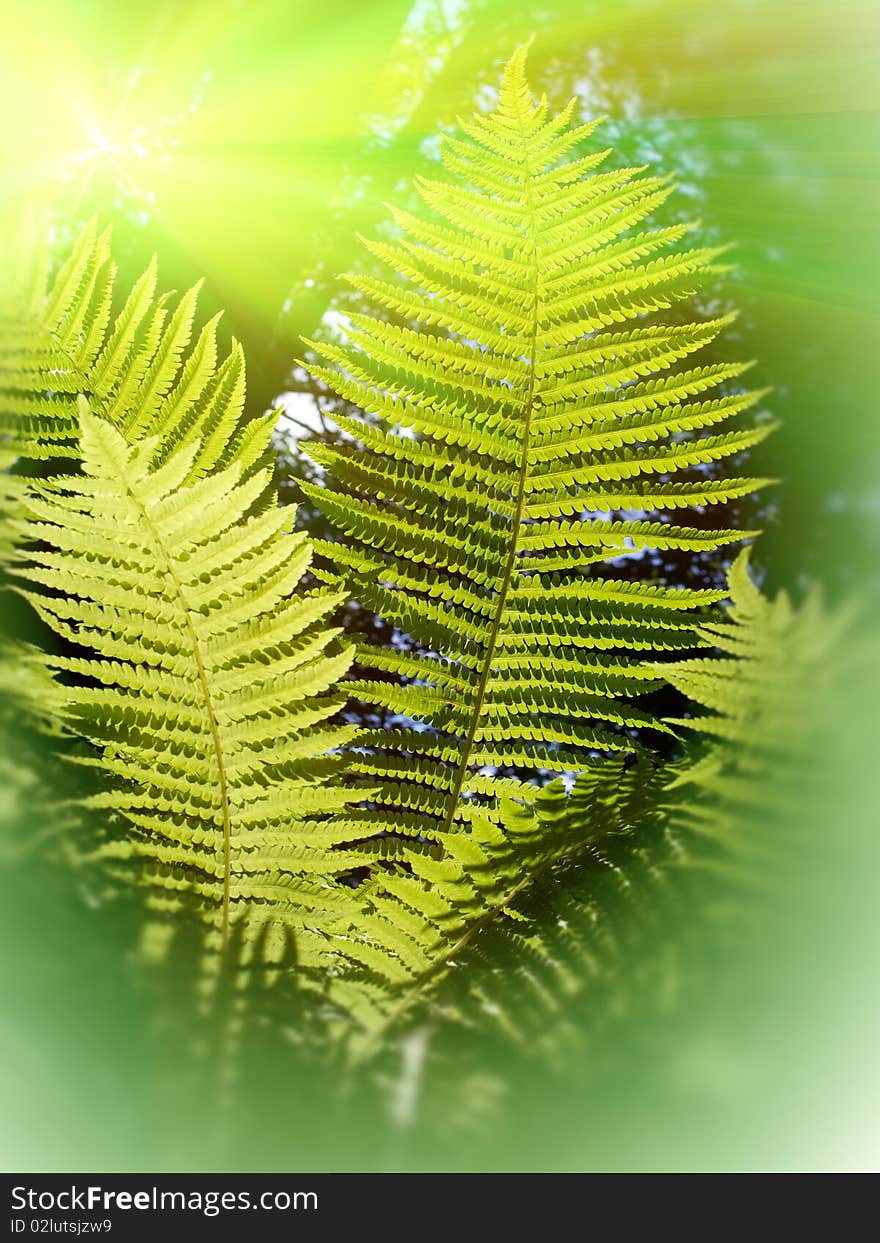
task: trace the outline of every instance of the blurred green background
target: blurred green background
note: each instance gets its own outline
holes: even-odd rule
[[[242,339],[249,362],[249,400],[255,412],[279,403],[282,429],[313,420],[308,398],[295,395],[297,343],[344,303],[337,275],[357,259],[356,231],[370,232],[437,154],[436,133],[489,98],[501,65],[516,44],[534,32],[530,77],[557,105],[577,93],[587,115],[608,114],[602,137],[625,159],[671,171],[682,186],[678,208],[738,248],[731,297],[741,309],[736,352],[759,360],[757,383],[771,384],[782,428],[767,444],[756,472],[780,477],[756,560],[770,589],[822,582],[831,600],[859,597],[866,639],[880,598],[880,439],[877,434],[880,128],[879,11],[874,2],[802,0],[567,0],[534,6],[511,0],[273,0],[38,1],[5,6],[0,44],[0,223],[8,239],[23,208],[47,212],[61,246],[94,211],[111,220],[125,284],[157,250],[163,286],[181,288],[206,276],[205,312],[224,306],[226,331]],[[880,1029],[876,983],[876,646],[869,643],[828,700],[826,742],[814,759],[833,791],[808,814],[789,909],[754,945],[713,950],[696,987],[658,1023],[631,1004],[590,1076],[568,1065],[544,1077],[510,1069],[505,1126],[450,1139],[428,1123],[402,1133],[374,1101],[344,1108],[326,1084],[308,1083],[282,1060],[266,1069],[277,1101],[225,1150],[229,1169],[498,1168],[876,1168]],[[133,915],[104,905],[58,863],[42,861],[38,799],[12,785],[4,794],[7,899],[1,956],[5,1168],[68,1169],[202,1168],[220,1160],[205,1149],[197,1115],[184,1117],[160,1086],[175,1049],[155,1032],[151,996],[132,974],[120,946],[133,943]],[[48,753],[37,764],[47,785],[60,780]],[[478,1112],[479,1085],[453,1107]],[[503,1051],[485,1051],[496,1070]]]

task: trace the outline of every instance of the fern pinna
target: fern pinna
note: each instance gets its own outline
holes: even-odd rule
[[[716,430],[755,404],[762,394],[734,387],[745,366],[705,363],[680,369],[677,364],[713,342],[725,320],[680,324],[645,318],[687,296],[719,271],[716,249],[659,253],[683,239],[686,225],[638,232],[638,225],[672,192],[665,180],[633,169],[596,173],[609,152],[575,155],[596,125],[571,125],[573,103],[555,118],[530,97],[521,47],[506,67],[495,112],[463,125],[466,138],[447,138],[442,152],[453,182],[419,181],[418,190],[432,212],[425,220],[397,210],[398,241],[367,244],[402,280],[354,277],[351,284],[384,310],[383,317],[351,314],[346,345],[309,343],[331,365],[312,372],[372,418],[337,420],[350,443],[309,449],[331,473],[327,487],[306,489],[341,531],[340,541],[319,546],[356,597],[417,642],[422,654],[363,647],[357,661],[374,676],[352,683],[350,692],[420,726],[364,734],[356,768],[382,784],[379,802],[363,812],[363,832],[434,836],[467,826],[479,806],[472,797],[506,792],[490,772],[496,766],[555,771],[580,768],[595,751],[629,751],[635,730],[665,727],[631,701],[660,677],[648,658],[700,645],[697,611],[724,593],[662,586],[616,577],[608,566],[638,549],[705,549],[738,540],[749,532],[676,524],[671,510],[706,506],[748,493],[765,480],[676,478],[677,473],[741,452],[767,434],[766,426]]]
[[[47,295],[36,298],[22,330],[2,338],[2,378],[8,452],[24,459],[74,457],[82,467],[31,484],[23,499],[27,519],[8,519],[19,545],[13,567],[36,611],[70,646],[47,661],[59,675],[52,706],[59,721],[97,747],[96,763],[111,781],[90,803],[107,822],[106,843],[99,852],[118,874],[147,886],[153,952],[174,932],[182,912],[196,911],[207,931],[207,947],[221,949],[235,937],[237,958],[275,963],[287,955],[296,932],[296,959],[304,967],[314,966],[335,920],[352,905],[351,891],[333,881],[351,862],[325,847],[337,839],[322,821],[349,796],[329,779],[339,762],[328,757],[351,732],[328,724],[341,701],[331,688],[351,661],[326,617],[341,601],[337,592],[295,593],[312,555],[304,535],[289,535],[290,513],[276,506],[267,459],[273,419],[241,420],[245,373],[238,345],[217,365],[216,319],[206,325],[189,351],[197,288],[170,310],[167,297],[154,301],[155,263],[151,264],[110,324],[113,266],[106,236],[88,228]]]

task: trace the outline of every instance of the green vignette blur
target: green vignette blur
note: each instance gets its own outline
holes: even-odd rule
[[[315,333],[346,301],[337,283],[356,229],[371,234],[385,198],[401,199],[412,176],[435,159],[433,134],[486,97],[512,47],[534,29],[530,76],[559,106],[574,90],[588,115],[610,114],[605,137],[621,160],[672,170],[711,241],[736,239],[739,354],[759,357],[783,424],[754,469],[784,478],[760,518],[766,532],[752,557],[768,593],[787,587],[797,602],[816,583],[834,605],[857,597],[855,661],[816,694],[824,724],[809,771],[823,794],[798,808],[798,883],[771,894],[749,942],[715,943],[682,979],[675,962],[663,978],[664,1006],[640,998],[639,971],[605,1005],[623,1012],[590,1049],[590,1072],[561,1058],[552,1073],[487,1046],[467,1080],[445,1083],[449,1132],[411,1102],[419,1048],[404,1049],[395,1087],[340,1100],[332,1082],[297,1077],[296,1062],[272,1055],[252,1112],[205,1153],[198,1123],[175,1119],[174,1031],[161,1027],[150,991],[118,954],[134,930],[134,914],[107,908],[82,876],[73,894],[63,864],[28,861],[30,842],[63,826],[34,822],[35,797],[17,795],[4,971],[8,1062],[22,1069],[5,1087],[20,1130],[7,1136],[9,1167],[64,1168],[775,1168],[872,1166],[870,1122],[876,1083],[864,1080],[877,1011],[867,984],[872,945],[869,898],[872,809],[869,769],[876,662],[869,617],[876,601],[877,477],[871,401],[875,328],[877,134],[872,19],[867,6],[642,3],[550,6],[542,15],[490,4],[335,5],[321,16],[290,4],[127,6],[38,5],[15,33],[14,71],[4,76],[5,115],[18,118],[32,79],[47,85],[32,109],[3,135],[3,226],[25,202],[49,211],[61,245],[96,208],[113,221],[117,255],[131,275],[158,249],[164,286],[184,288],[205,273],[210,307],[228,306],[227,328],[247,346],[252,412],[278,404],[281,482],[296,499],[298,425],[321,432],[321,402],[291,365],[299,335]],[[51,745],[32,768],[56,782]]]

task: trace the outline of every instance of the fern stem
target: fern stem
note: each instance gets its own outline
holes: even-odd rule
[[[164,560],[166,570],[173,584],[183,611],[186,627],[191,640],[201,688],[209,721],[217,769],[222,819],[224,850],[223,906],[222,913],[222,942],[224,949],[228,946],[231,875],[231,817],[227,777],[218,725],[197,634],[181,583],[174,571],[171,558],[145,508],[129,485],[129,493]],[[64,341],[55,330],[48,332],[55,346],[73,371],[78,370],[76,360]],[[93,384],[89,389],[88,400],[91,411],[106,417],[107,400],[95,393]]]
[[[531,179],[533,174],[520,115],[519,131],[523,139],[524,159],[527,175],[526,180],[533,265],[532,288],[532,310],[529,349],[529,384],[524,406],[524,422],[517,491],[511,528],[510,542],[495,611],[475,697],[472,705],[471,718],[443,825],[443,832],[451,831],[467,772],[493,662],[495,651],[513,575],[522,520],[530,438],[530,429],[536,377],[536,352],[539,302],[538,285],[539,274],[536,223]]]
[[[190,638],[198,676],[210,728],[218,778],[223,837],[223,870],[222,943],[225,951],[229,940],[229,924],[231,873],[231,817],[228,784],[221,739],[212,697],[198,637],[183,587],[175,571],[171,557],[141,501],[129,486],[129,492],[164,561],[167,574],[173,585],[182,609],[187,632]]]

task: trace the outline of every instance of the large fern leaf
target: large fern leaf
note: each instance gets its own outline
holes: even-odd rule
[[[608,153],[576,154],[596,126],[572,124],[573,103],[555,118],[529,95],[522,47],[506,67],[495,112],[462,124],[465,137],[446,139],[443,156],[452,180],[417,183],[431,214],[423,219],[397,210],[398,240],[367,244],[399,280],[352,277],[353,286],[382,309],[382,317],[351,314],[344,345],[309,343],[329,363],[312,371],[369,417],[337,419],[350,444],[310,450],[331,472],[328,487],[305,487],[342,534],[340,542],[320,546],[357,598],[414,641],[421,654],[364,647],[357,657],[366,674],[349,691],[402,721],[399,729],[365,734],[355,768],[382,786],[379,800],[362,813],[362,833],[416,834],[437,841],[473,823],[477,798],[502,793],[490,773],[497,766],[556,771],[581,768],[596,751],[630,751],[635,732],[666,727],[632,701],[661,678],[648,658],[704,644],[694,630],[701,609],[724,593],[653,585],[626,577],[618,560],[641,549],[715,549],[750,532],[674,523],[672,510],[706,506],[748,493],[763,479],[709,479],[691,469],[737,454],[767,435],[767,427],[721,430],[762,396],[736,387],[745,366],[691,361],[724,328],[724,319],[682,324],[652,316],[689,295],[720,271],[717,249],[677,250],[687,228],[638,228],[672,191],[666,180],[632,169],[595,172]]]
[[[337,420],[349,443],[311,450],[330,475],[328,486],[305,489],[341,531],[340,541],[319,546],[333,568],[326,572],[416,645],[359,649],[363,675],[348,691],[390,715],[392,727],[361,733],[350,767],[373,787],[368,803],[345,813],[345,826],[373,867],[350,942],[339,947],[355,966],[332,984],[368,1025],[385,1029],[441,980],[487,925],[515,919],[513,901],[558,862],[596,848],[608,828],[596,802],[549,817],[534,786],[496,771],[590,769],[600,752],[629,752],[644,730],[669,728],[632,700],[663,680],[654,657],[711,643],[698,629],[705,608],[724,595],[637,582],[614,564],[639,549],[712,549],[751,533],[671,522],[672,511],[685,505],[703,508],[748,493],[765,480],[713,480],[694,470],[754,445],[768,429],[712,430],[753,406],[762,394],[736,388],[743,366],[705,364],[681,369],[677,364],[710,344],[726,321],[682,324],[645,313],[666,310],[718,273],[718,252],[703,250],[653,258],[685,236],[685,227],[633,232],[671,188],[637,170],[597,174],[605,153],[575,157],[594,126],[571,126],[572,106],[556,119],[530,100],[521,48],[506,68],[496,112],[463,126],[467,140],[448,139],[443,157],[455,183],[421,182],[418,188],[434,214],[426,220],[395,211],[400,240],[368,245],[399,279],[352,278],[356,289],[383,309],[383,318],[351,315],[345,345],[308,343],[330,364],[313,372],[367,417]],[[609,804],[626,804],[624,778]]]

